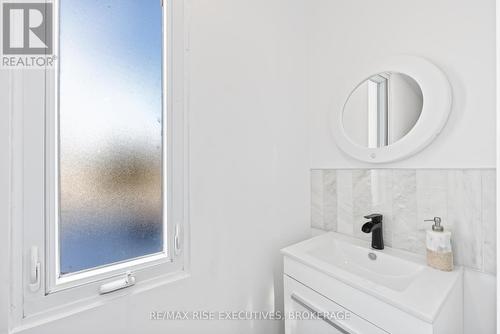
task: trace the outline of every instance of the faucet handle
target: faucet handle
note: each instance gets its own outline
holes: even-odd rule
[[[383,215],[381,214],[375,213],[373,214],[369,214],[371,215],[364,216],[364,218],[369,219],[374,223],[377,223],[382,222]]]

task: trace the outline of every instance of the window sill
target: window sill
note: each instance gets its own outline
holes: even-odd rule
[[[189,272],[185,270],[178,271],[150,279],[146,281],[140,282],[133,286],[125,289],[119,290],[109,294],[103,295],[97,295],[83,299],[51,309],[41,313],[25,317],[11,330],[12,334],[21,332],[55,321],[101,306],[123,297],[139,294],[146,291],[189,278],[190,276]]]

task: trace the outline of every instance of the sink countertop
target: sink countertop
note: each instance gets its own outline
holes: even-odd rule
[[[441,271],[428,267],[424,256],[419,255],[387,247],[383,250],[375,250],[370,247],[370,242],[333,232],[329,232],[285,248],[281,250],[282,254],[332,277],[350,286],[375,297],[429,323],[433,323],[454,285],[458,283],[463,269],[457,266],[452,272]],[[375,253],[380,260],[382,269],[378,271],[376,260],[372,263],[365,261],[371,268],[363,268],[364,264],[360,262],[343,266],[345,254],[338,254],[345,247],[361,254]],[[389,268],[385,261],[396,268],[398,262],[404,269]],[[384,282],[383,278],[387,278],[387,282],[393,281],[399,283],[392,285]],[[353,266],[354,270],[349,270],[349,265]],[[408,268],[408,274],[403,273]],[[387,274],[384,270],[388,270]]]

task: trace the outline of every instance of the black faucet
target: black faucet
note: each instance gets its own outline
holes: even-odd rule
[[[374,249],[380,250],[384,249],[383,234],[382,224],[383,214],[371,214],[363,217],[367,219],[371,219],[371,221],[364,224],[361,229],[365,233],[372,233],[372,240],[371,247]]]

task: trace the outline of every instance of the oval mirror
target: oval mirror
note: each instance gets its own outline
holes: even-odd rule
[[[406,74],[391,72],[383,72],[372,76],[357,86],[350,95],[344,107],[342,118],[343,126],[346,134],[354,143],[363,147],[378,148],[392,145],[405,136],[416,124],[421,114],[423,105],[423,96],[421,88],[415,80]]]
[[[450,114],[452,97],[450,84],[443,72],[432,63],[420,57],[401,55],[376,60],[364,65],[366,76],[349,78],[345,84],[346,99],[334,108],[332,116],[332,134],[336,145],[349,156],[365,162],[376,163],[386,163],[406,158],[418,152],[434,141],[443,128]],[[364,71],[359,69],[359,73]]]

